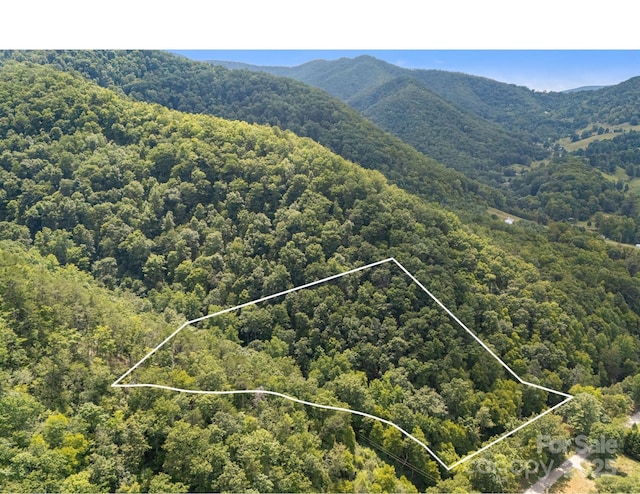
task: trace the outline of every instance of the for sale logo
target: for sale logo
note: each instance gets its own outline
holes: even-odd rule
[[[589,438],[585,435],[576,436],[573,440],[553,438],[547,435],[538,435],[537,440],[537,452],[541,453],[545,451],[551,454],[567,454],[572,451],[585,458],[594,455],[589,460],[593,465],[593,474],[608,474],[615,475],[616,471],[611,458],[615,456],[619,449],[618,441],[602,435],[596,438]],[[484,458],[480,458],[473,463],[472,468],[480,474],[489,474],[497,476],[515,475],[527,479],[528,481],[545,478],[554,468],[562,466],[566,468],[569,466],[568,460],[562,464],[553,458],[547,461],[539,460],[523,460],[519,459],[500,463]]]
[[[617,439],[608,438],[602,435],[596,438],[589,438],[585,435],[577,435],[573,442],[573,448],[576,454],[586,457],[592,455],[596,456],[590,460],[594,467],[593,474],[610,474],[614,475],[616,471],[611,462],[611,458],[615,456],[620,448]],[[556,454],[562,453],[567,454],[572,444],[571,440],[558,439],[554,439],[547,435],[540,435],[537,439],[537,452],[540,453],[546,449],[549,453]]]

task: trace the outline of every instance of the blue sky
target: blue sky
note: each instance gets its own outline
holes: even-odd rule
[[[437,69],[462,72],[491,78],[499,81],[521,85],[538,90],[559,91],[583,86],[616,84],[640,74],[640,50],[361,50],[177,50],[172,51],[196,60],[219,60],[236,61],[259,65],[295,66],[315,59],[333,60],[343,57],[351,58],[363,54],[369,54],[393,64],[408,68]]]

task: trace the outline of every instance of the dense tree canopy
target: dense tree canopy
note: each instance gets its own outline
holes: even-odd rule
[[[17,52],[5,51],[0,54],[0,60],[26,60],[78,73],[102,86],[121,91],[136,100],[156,103],[185,112],[212,114],[226,119],[273,125],[293,131],[298,135],[312,138],[343,157],[370,169],[381,171],[390,181],[429,200],[451,204],[472,203],[478,199],[492,203],[499,202],[502,195],[499,191],[490,189],[434,161],[374,125],[355,111],[321,91],[288,78],[276,77],[265,74],[233,71],[192,61],[167,53],[156,51],[43,51]]]
[[[363,169],[311,140],[277,128],[184,113],[131,99],[50,67],[5,61],[0,70],[0,220],[0,417],[0,485],[6,491],[134,491],[407,491],[458,482],[479,489],[500,485],[496,479],[466,474],[449,480],[425,451],[395,429],[361,417],[305,407],[279,398],[260,396],[198,397],[149,389],[113,390],[109,385],[182,322],[392,256],[400,261],[526,380],[568,392],[574,385],[598,387],[626,383],[614,396],[629,392],[638,369],[640,321],[638,253],[612,247],[565,224],[552,224],[548,231],[530,222],[499,228],[486,217],[471,228],[442,207],[392,185],[379,172]],[[140,382],[168,383],[191,389],[269,389],[366,411],[395,422],[432,446],[450,463],[555,402],[549,396],[518,384],[401,272],[386,265],[191,326],[130,376]],[[531,438],[521,434],[494,455],[538,455]],[[598,397],[612,416],[627,413],[622,399]],[[566,435],[566,428],[549,417],[545,427]],[[519,479],[505,479],[507,488]]]

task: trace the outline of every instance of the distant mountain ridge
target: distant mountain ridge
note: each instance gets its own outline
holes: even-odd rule
[[[568,93],[585,91],[589,91],[602,89],[611,86],[601,85],[590,85],[588,86],[584,86],[568,89],[561,91],[563,93]]]
[[[388,131],[396,135],[425,154],[472,177],[479,177],[494,185],[500,182],[503,166],[515,163],[526,164],[545,155],[545,151],[529,135],[515,137],[505,108],[500,108],[500,104],[487,103],[486,93],[497,93],[501,102],[508,106],[511,101],[528,97],[533,101],[531,91],[473,76],[436,70],[411,70],[398,67],[367,55],[352,59],[342,58],[335,61],[312,61],[296,67],[264,67],[224,62],[209,62],[223,67],[265,72],[275,75],[289,77],[320,88],[339,98]],[[541,108],[535,108],[540,114],[545,111]],[[488,176],[491,170],[495,178]]]
[[[316,60],[294,67],[265,67],[243,64],[242,69],[289,77],[320,88],[339,98],[382,127],[428,155],[470,176],[494,185],[508,181],[509,165],[524,164],[549,156],[551,143],[580,131],[590,124],[619,124],[640,119],[640,78],[634,78],[615,86],[583,88],[566,92],[542,92],[473,75],[429,69],[405,69],[364,54],[353,59],[343,58],[334,61]],[[231,68],[232,62],[209,62]]]
[[[370,91],[372,87],[401,76],[412,77],[439,96],[463,111],[471,112],[483,118],[498,119],[503,110],[516,102],[521,106],[525,104],[538,109],[540,102],[534,91],[524,87],[503,83],[486,78],[462,73],[431,69],[404,69],[366,54],[352,59],[344,58],[333,61],[317,60],[293,67],[277,67],[242,64],[243,69],[266,72],[295,79],[320,88],[348,103],[365,91]],[[237,62],[208,61],[212,64],[236,68]]]

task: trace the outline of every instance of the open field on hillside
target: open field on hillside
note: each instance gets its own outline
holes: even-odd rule
[[[621,135],[621,132],[614,132],[617,130],[624,132],[628,132],[632,130],[640,131],[640,125],[633,126],[628,123],[610,126],[602,124],[601,126],[605,128],[609,128],[611,132],[600,134],[596,134],[574,142],[568,137],[558,140],[558,143],[564,147],[568,151],[575,151],[579,149],[584,149],[592,142],[599,140],[612,139],[617,136]],[[591,124],[586,128],[576,133],[579,135],[585,130],[591,129],[593,126],[598,127],[598,124]]]

